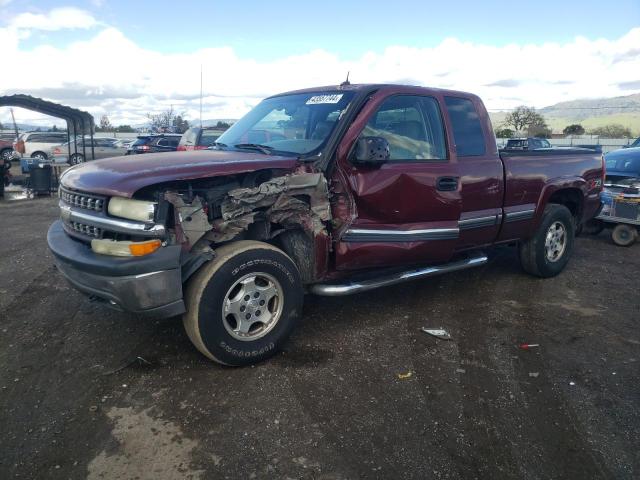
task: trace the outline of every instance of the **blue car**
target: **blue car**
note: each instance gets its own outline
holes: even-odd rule
[[[614,183],[618,180],[626,178],[640,178],[640,147],[623,149],[610,152],[605,155],[607,183]]]

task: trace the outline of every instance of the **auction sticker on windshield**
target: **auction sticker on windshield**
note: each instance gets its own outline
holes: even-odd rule
[[[321,104],[335,104],[339,102],[342,98],[344,94],[330,94],[326,95],[321,95],[313,96],[306,101],[306,105]]]

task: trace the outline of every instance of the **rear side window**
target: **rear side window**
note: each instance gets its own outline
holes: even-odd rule
[[[201,136],[199,143],[198,141],[199,146],[209,146],[213,145],[215,141],[219,138],[222,132],[219,131],[203,130]]]
[[[447,158],[443,126],[437,101],[431,97],[427,97],[408,95],[398,95],[387,98],[368,122],[360,136],[373,136],[385,138],[389,144],[390,156],[390,161],[431,160],[443,160]]]
[[[468,99],[456,97],[445,97],[445,102],[451,121],[456,149],[458,156],[479,156],[485,154],[485,141],[479,116],[473,103]]]

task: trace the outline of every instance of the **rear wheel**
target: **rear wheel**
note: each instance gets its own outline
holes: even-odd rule
[[[184,315],[183,322],[188,336],[199,351],[212,360],[226,365],[239,366],[255,363],[270,357],[280,350],[300,317],[303,300],[303,288],[297,268],[291,259],[282,251],[268,244],[254,241],[239,241],[216,249],[216,258],[201,268],[188,282],[185,295],[187,311]]]
[[[570,211],[564,205],[550,204],[545,209],[542,221],[532,238],[520,244],[520,258],[522,267],[526,272],[536,276],[545,278],[557,275],[563,270],[568,262],[573,250],[575,233],[575,223]]]
[[[636,241],[638,236],[638,232],[635,226],[630,225],[626,224],[619,224],[612,230],[611,237],[615,245],[627,247],[631,245]]]
[[[84,163],[84,156],[81,154],[72,154],[70,158],[70,161],[71,165],[76,165],[82,163]]]

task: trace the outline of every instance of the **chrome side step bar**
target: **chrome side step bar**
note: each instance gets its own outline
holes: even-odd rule
[[[429,277],[479,266],[486,264],[488,260],[487,256],[483,254],[476,254],[475,256],[462,260],[446,264],[411,270],[371,279],[358,282],[353,282],[345,284],[317,284],[310,286],[310,292],[317,295],[326,296],[341,296],[364,292],[381,287],[402,283],[407,281]]]

